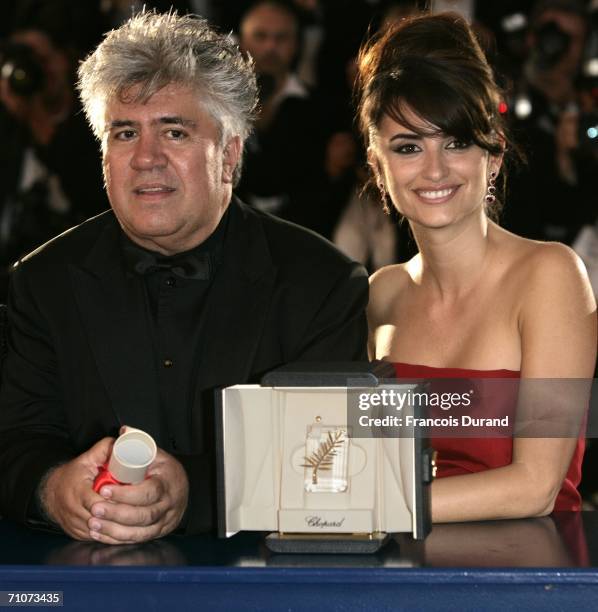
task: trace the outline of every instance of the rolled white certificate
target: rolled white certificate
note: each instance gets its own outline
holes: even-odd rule
[[[108,463],[108,471],[119,483],[135,484],[143,481],[149,466],[155,459],[157,451],[156,443],[150,435],[138,429],[127,427],[125,432],[118,437],[114,444],[111,457]]]

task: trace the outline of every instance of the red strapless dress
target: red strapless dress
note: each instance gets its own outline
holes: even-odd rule
[[[438,437],[431,440],[432,447],[437,451],[437,477],[442,477],[466,474],[509,465],[512,460],[513,439],[508,437],[486,438],[458,438]],[[520,372],[509,370],[472,370],[456,368],[441,368],[401,363],[394,363],[397,378],[407,378],[411,379],[426,378],[430,379],[437,378],[519,378]],[[577,489],[581,476],[581,468],[585,445],[585,439],[580,436],[566,476],[555,503],[554,511],[581,511],[581,497]]]

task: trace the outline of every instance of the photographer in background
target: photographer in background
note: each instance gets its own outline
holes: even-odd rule
[[[247,140],[243,174],[235,193],[253,206],[322,233],[326,234],[320,194],[324,180],[323,158],[324,154],[324,140],[319,111],[308,89],[293,70],[300,42],[299,19],[292,4],[278,0],[259,0],[251,5],[241,19],[239,29],[240,48],[254,59],[259,88],[259,112],[254,131]]]
[[[73,28],[79,21],[72,21],[73,14],[60,13],[59,8],[70,3],[53,2],[47,3],[19,3],[11,35],[0,41],[0,136],[4,144],[0,153],[0,300],[5,302],[9,268],[18,257],[74,224],[107,208],[98,161],[99,151],[80,111],[73,85],[77,62],[86,51],[86,41],[74,39],[86,28]],[[90,14],[78,12],[78,17],[92,18]],[[62,15],[60,22],[50,8]]]
[[[583,107],[580,87],[583,66],[587,59],[587,42],[592,31],[585,3],[577,0],[539,0],[532,10],[528,35],[529,52],[521,80],[515,84],[513,98],[509,105],[513,113],[513,127],[516,136],[525,148],[529,165],[511,181],[509,206],[505,211],[504,225],[509,229],[530,238],[561,241],[571,245],[583,224],[592,223],[596,216],[593,189],[598,163],[586,131],[582,130],[587,118]]]

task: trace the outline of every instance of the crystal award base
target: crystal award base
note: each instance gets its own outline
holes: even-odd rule
[[[265,543],[268,549],[275,553],[308,554],[373,554],[379,551],[390,539],[390,535],[384,533],[362,534],[290,534],[272,533],[265,537]]]

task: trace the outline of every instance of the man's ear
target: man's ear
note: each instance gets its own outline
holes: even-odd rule
[[[222,179],[224,183],[233,183],[234,172],[240,160],[242,149],[241,138],[237,135],[230,138],[224,147],[223,152]]]

